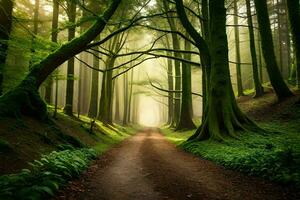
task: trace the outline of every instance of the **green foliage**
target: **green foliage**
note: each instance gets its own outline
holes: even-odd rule
[[[11,148],[10,144],[6,141],[0,138],[0,152],[6,152],[11,150]]]
[[[241,136],[240,140],[229,139],[225,142],[210,141],[196,142],[192,141],[184,142],[180,145],[181,148],[194,154],[205,158],[206,159],[211,160],[228,168],[240,171],[252,175],[260,176],[284,184],[296,184],[300,187],[300,150],[299,146],[300,138],[295,138],[293,135],[284,133],[274,133],[266,135],[262,135],[253,133],[248,133]]]
[[[239,139],[227,138],[225,142],[221,142],[210,140],[198,142],[192,141],[186,141],[193,133],[195,131],[179,132],[175,132],[166,128],[163,131],[167,139],[174,143],[183,149],[194,154],[222,165],[227,168],[237,170],[252,175],[263,177],[270,180],[285,184],[294,184],[300,187],[300,133],[300,104],[295,104],[290,106],[273,116],[272,121],[266,122],[261,122],[259,125],[269,132],[267,133],[259,133],[247,132],[241,133]],[[256,107],[257,102],[251,106]]]
[[[90,160],[96,158],[96,152],[91,149],[82,149],[76,150],[73,149],[69,150],[65,150],[58,152],[54,151],[48,155],[42,156],[40,160],[36,160],[29,164],[32,166],[30,170],[26,169],[22,170],[19,174],[5,175],[0,177],[0,199],[40,199],[44,197],[51,196],[58,190],[61,185],[65,184],[67,180],[69,180],[74,177],[78,177],[81,173],[84,170],[88,167]]]

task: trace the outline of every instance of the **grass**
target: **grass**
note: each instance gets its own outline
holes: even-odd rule
[[[228,139],[223,142],[219,142],[211,140],[203,141],[186,141],[194,132],[196,130],[183,132],[174,132],[171,130],[163,129],[166,138],[177,145],[181,148],[196,155],[212,161],[227,168],[232,169],[251,175],[258,176],[283,184],[291,184],[300,187],[300,113],[300,106],[293,106],[285,110],[270,121],[258,123],[259,125],[269,131],[269,133],[265,134],[247,132],[241,133],[239,140],[233,139]]]

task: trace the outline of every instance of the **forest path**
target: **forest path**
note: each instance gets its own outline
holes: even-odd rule
[[[95,161],[87,172],[78,180],[71,182],[69,186],[58,195],[57,199],[71,199],[120,200],[149,200],[172,199],[176,200],[193,199],[220,199],[241,200],[268,199],[272,200],[281,199],[292,199],[281,187],[254,177],[249,177],[233,171],[225,169],[209,161],[201,159],[190,154],[180,150],[166,140],[161,134],[154,130],[149,129],[141,132],[105,153],[99,159]]]

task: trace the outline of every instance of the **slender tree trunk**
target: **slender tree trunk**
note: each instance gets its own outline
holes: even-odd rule
[[[261,39],[260,34],[258,29],[257,31],[257,38],[258,42],[257,40],[258,51],[258,55],[259,69],[259,74],[262,85],[264,83],[264,79],[263,66],[263,58],[261,44]]]
[[[295,50],[296,64],[297,78],[298,76],[297,83],[298,89],[300,89],[300,8],[299,1],[297,0],[287,0],[288,15],[289,17],[290,27],[292,35],[294,50]]]
[[[124,94],[124,104],[123,119],[123,125],[126,125],[128,121],[127,117],[128,115],[128,75],[126,72],[123,76],[123,80]]]
[[[57,0],[53,0],[52,25],[51,41],[57,43],[58,31],[58,26],[59,8],[59,4]],[[51,102],[51,95],[52,91],[53,77],[49,77],[45,89],[45,100],[49,105]]]
[[[127,116],[128,122],[131,122],[131,105],[132,99],[133,87],[133,83],[134,69],[131,69],[131,74],[130,87],[129,94],[128,107],[128,111],[127,115],[129,116]]]
[[[120,110],[120,97],[119,92],[120,94],[119,85],[116,81],[115,86],[115,94],[116,98],[115,103],[115,118],[114,116],[115,121],[119,122],[121,121]]]
[[[205,115],[205,110],[206,104],[208,100],[208,94],[207,96],[209,89],[209,83],[210,71],[210,67],[206,66],[206,63],[208,63],[203,56],[200,56],[200,59],[202,67],[202,123]],[[202,0],[202,4],[201,11],[203,19],[202,22],[202,35],[208,45],[210,40],[209,35],[209,19],[208,4],[208,0]]]
[[[259,97],[263,95],[263,88],[259,79],[259,73],[257,61],[256,49],[255,44],[255,40],[253,24],[252,17],[250,0],[246,0],[247,16],[248,24],[248,28],[250,45],[250,49],[252,61],[253,79],[254,83],[255,93],[254,97]]]
[[[3,81],[4,77],[3,74],[4,68],[6,61],[8,45],[8,42],[11,30],[12,23],[12,19],[13,1],[11,0],[3,0],[1,1],[0,12],[0,58],[0,96],[2,95],[3,91]]]
[[[244,95],[243,90],[242,79],[241,68],[241,64],[240,47],[240,36],[239,29],[238,24],[239,26],[238,17],[238,11],[237,0],[234,0],[233,5],[234,3],[234,14],[235,14],[234,18],[234,22],[235,28],[234,26],[235,40],[235,48],[236,64],[236,68],[237,86],[238,96],[242,96]]]
[[[278,0],[276,2],[277,21],[277,26],[278,42],[278,57],[280,70],[283,77],[284,77],[283,61],[283,57],[282,55],[283,51],[283,47],[282,42],[283,42],[282,35],[281,30],[282,32],[282,22],[281,11],[280,7],[281,7],[280,3],[282,3]]]
[[[38,34],[39,15],[40,0],[35,0],[33,21],[33,34],[36,35]],[[35,46],[35,36],[32,36],[31,41],[31,58],[29,64],[29,71],[30,69],[30,68],[33,64],[35,61],[34,62]]]
[[[269,76],[272,85],[274,89],[279,100],[281,100],[288,97],[293,96],[292,92],[291,92],[286,84],[283,79],[276,61],[272,36],[269,17],[266,0],[254,0],[255,5],[256,9],[261,39],[262,46],[262,50],[266,64],[266,66]]]
[[[66,104],[64,108],[65,115],[66,114],[72,116],[73,114],[73,105],[74,85],[74,64],[75,60],[74,57],[73,57],[68,60],[67,73],[67,81],[66,100]],[[69,3],[68,1],[68,12],[69,22],[72,23],[72,25],[69,29],[68,27],[68,41],[71,41],[74,37],[75,39],[75,27],[73,24],[75,24],[76,18],[76,5],[74,2],[70,1]]]
[[[174,117],[174,94],[173,92],[169,92],[168,95],[168,120],[167,124],[170,125],[174,124],[173,123]],[[172,91],[173,89],[174,91],[174,87],[173,70],[173,66],[172,61],[173,60],[169,59],[167,61],[167,68],[168,86],[168,90]],[[171,44],[170,46],[169,41],[167,37],[166,44],[167,48],[171,49]],[[171,52],[167,52],[167,55],[170,56],[171,56]]]
[[[182,63],[182,95],[181,108],[180,117],[176,130],[189,129],[195,129],[196,127],[192,119],[192,93],[191,72],[191,65],[190,65],[186,63]],[[185,50],[190,52],[191,48],[191,44],[186,39],[185,42]],[[190,60],[191,60],[191,54],[185,54],[183,59]]]
[[[92,118],[96,118],[97,116],[98,107],[98,103],[99,79],[99,72],[95,70],[92,70],[92,85],[90,103],[89,112],[88,116]],[[99,69],[100,67],[99,56],[98,47],[95,47],[95,50],[92,52],[94,53],[93,58],[93,66],[95,69]],[[97,40],[101,39],[100,38],[99,35],[96,39]]]
[[[179,122],[180,116],[180,102],[181,94],[179,93],[175,93],[175,98],[174,115],[173,122],[174,122],[173,126],[177,126]],[[181,66],[179,61],[177,60],[174,61],[175,71],[175,90],[181,90],[181,69],[180,71]],[[172,39],[172,43],[174,51],[175,50],[180,50],[180,43],[178,37],[176,33],[172,33],[171,35]],[[171,31],[177,31],[176,24],[174,17],[172,14],[168,14],[168,23],[170,27]],[[165,9],[168,10],[170,10],[168,3],[165,1],[163,1]],[[174,52],[174,56],[178,58],[181,58],[181,54],[177,52]]]

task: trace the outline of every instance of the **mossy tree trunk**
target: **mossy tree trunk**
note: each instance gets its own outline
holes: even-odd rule
[[[298,89],[300,89],[300,8],[299,1],[297,0],[287,0],[288,16],[289,16],[290,28],[292,34],[293,44],[295,52],[296,62],[296,69],[298,78],[298,82],[297,83]]]
[[[180,117],[176,130],[191,129],[197,128],[196,127],[192,119],[193,115],[192,104],[192,93],[191,72],[191,65],[186,63],[182,63],[182,93],[181,108]],[[190,52],[191,48],[191,44],[186,39],[185,42],[185,50]],[[190,60],[191,60],[191,54],[185,54],[183,59]]]
[[[197,130],[195,134],[189,139],[203,140],[211,138],[218,140],[223,140],[227,137],[237,137],[237,130],[253,130],[258,128],[246,115],[242,113],[237,104],[234,95],[230,78],[228,55],[228,45],[226,31],[226,17],[225,0],[210,0],[209,4],[210,22],[209,20],[210,28],[210,40],[209,44],[210,54],[208,55],[211,60],[211,69],[209,82],[210,86],[208,96],[208,101],[206,105],[206,110],[202,125]],[[179,17],[189,33],[193,34],[196,40],[204,45],[206,44],[199,35],[196,38],[196,32],[188,30],[192,30],[191,25],[185,13],[182,0],[176,0],[176,6]],[[208,53],[204,51],[203,53]]]
[[[254,0],[259,28],[261,38],[262,50],[263,55],[265,60],[267,70],[270,80],[271,83],[274,89],[279,100],[280,100],[284,99],[293,95],[284,81],[279,69],[278,64],[277,64],[275,55],[274,46],[271,29],[270,22],[267,5],[267,1],[265,0]]]
[[[4,80],[3,74],[4,68],[6,61],[8,45],[8,42],[11,30],[12,23],[12,19],[13,1],[11,0],[3,0],[2,2],[1,0],[0,13],[0,96],[2,95],[3,91],[3,78]]]
[[[253,25],[251,9],[251,5],[250,0],[246,0],[247,17],[248,25],[249,39],[251,56],[252,60],[252,65],[253,79],[254,83],[255,93],[254,97],[259,97],[263,95],[263,88],[260,81],[259,76],[259,72],[257,59],[255,41],[254,30]]]
[[[206,59],[205,56],[201,56],[204,54],[202,52],[200,58],[200,59],[202,66],[202,123],[205,115],[205,109],[208,97],[209,85],[210,70],[210,66],[207,64],[211,62],[209,61],[208,60],[208,55]],[[209,44],[209,39],[210,41],[209,34],[209,21],[208,0],[202,0],[201,11],[202,16],[203,20],[201,20],[201,26],[202,24],[201,30],[202,28],[202,35],[207,44]]]
[[[0,97],[0,116],[13,116],[18,117],[23,114],[34,116],[40,119],[47,117],[47,110],[44,102],[41,98],[38,92],[38,88],[55,69],[69,59],[73,57],[85,49],[89,43],[101,33],[105,27],[107,23],[118,7],[120,0],[113,0],[106,11],[100,16],[90,28],[79,37],[75,38],[67,43],[63,45],[40,62],[33,65],[30,71],[20,84]]]
[[[64,113],[71,116],[73,115],[73,107],[74,87],[74,65],[75,61],[74,57],[73,57],[68,60],[67,71],[67,77],[66,96],[66,103],[64,109]],[[67,10],[69,21],[72,25],[72,26],[68,28],[68,41],[70,41],[74,38],[75,38],[76,27],[74,26],[76,19],[76,6],[75,2],[71,1],[68,1],[68,6]]]

